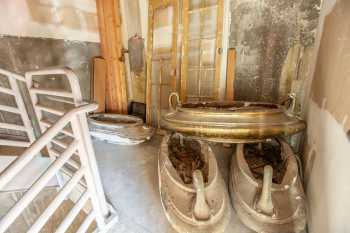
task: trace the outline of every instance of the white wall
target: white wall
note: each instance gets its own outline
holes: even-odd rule
[[[348,68],[350,55],[349,50],[350,33],[349,26],[349,16],[350,2],[346,0],[324,0],[321,14],[319,32],[316,44],[320,46],[313,69],[313,79],[309,86],[310,91],[305,102],[307,107],[306,115],[308,127],[307,132],[307,144],[304,156],[305,183],[309,204],[309,233],[350,233],[350,140],[347,133],[349,123],[347,122],[349,111],[348,105],[350,98],[348,81],[350,72]]]
[[[39,37],[72,40],[94,42],[99,42],[99,36],[95,0],[0,0],[0,7],[1,12],[0,17],[0,35],[7,35],[29,37]]]
[[[314,102],[311,99],[309,104],[308,125],[308,142],[309,148],[306,157],[306,189],[309,202],[309,233],[350,233],[350,227],[350,143],[343,128],[327,110],[321,108]]]

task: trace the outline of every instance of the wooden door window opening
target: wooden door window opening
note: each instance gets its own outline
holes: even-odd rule
[[[223,0],[183,0],[182,13],[183,33],[182,50],[181,73],[181,90],[180,95],[182,102],[191,101],[197,101],[214,100],[218,99],[219,95],[220,70],[221,62],[221,51],[223,20]]]
[[[161,122],[161,116],[168,108],[168,97],[171,92],[176,90],[177,87],[176,82],[177,46],[178,24],[179,11],[177,0],[150,0],[149,3],[147,51],[146,61],[147,65],[146,92],[146,119],[147,123],[160,128]]]

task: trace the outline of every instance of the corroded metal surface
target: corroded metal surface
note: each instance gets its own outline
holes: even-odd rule
[[[281,145],[282,157],[286,165],[286,170],[281,184],[273,183],[269,183],[268,189],[264,188],[265,182],[260,179],[256,179],[252,173],[244,156],[244,144],[237,145],[237,152],[232,161],[230,181],[230,192],[233,204],[238,216],[246,226],[257,232],[281,233],[282,232],[300,232],[305,228],[306,220],[306,199],[298,172],[298,166],[295,156],[287,143],[280,140]],[[259,205],[263,198],[264,189],[269,198],[265,200],[265,204],[270,202],[272,206],[272,213],[265,212],[259,209]]]
[[[134,116],[126,115],[97,113],[89,116],[89,126],[91,135],[95,138],[115,144],[132,145],[138,144],[150,139],[153,135],[154,131],[153,128],[148,127],[144,125],[142,119]]]
[[[200,190],[198,190],[198,184],[185,184],[180,177],[177,171],[173,166],[169,158],[168,147],[170,136],[164,136],[159,153],[158,166],[159,187],[162,204],[167,218],[175,230],[180,233],[188,232],[195,233],[223,233],[229,222],[232,210],[229,202],[229,198],[227,188],[218,168],[215,156],[207,143],[198,141],[201,146],[201,150],[204,155],[209,166],[208,180]],[[204,220],[200,220],[196,214],[200,193],[204,193],[205,201],[209,207],[210,216]],[[200,207],[202,215],[206,212]]]
[[[184,104],[178,103],[176,107],[164,117],[164,127],[172,131],[180,132],[194,137],[205,138],[208,140],[218,142],[252,142],[262,140],[279,135],[289,135],[297,133],[305,129],[305,123],[297,118],[293,116],[288,115],[283,107],[279,105],[267,103],[243,102],[233,101],[235,102],[210,102],[190,103]],[[172,94],[169,99],[170,103],[174,94]]]
[[[144,39],[141,37],[137,35],[136,35],[130,38],[129,37],[128,44],[129,62],[131,71],[136,73],[139,74],[144,71]]]

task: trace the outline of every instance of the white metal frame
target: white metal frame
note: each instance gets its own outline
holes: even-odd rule
[[[50,123],[46,122],[42,118],[42,111],[45,111],[55,115],[62,116],[64,113],[53,108],[42,106],[38,104],[38,95],[44,95],[53,97],[57,101],[61,101],[60,99],[54,97],[60,97],[71,98],[72,100],[71,104],[76,107],[84,104],[82,96],[78,77],[75,74],[70,68],[48,68],[45,69],[27,72],[25,73],[25,77],[36,115],[40,125],[41,133],[44,133],[51,125]],[[64,90],[50,89],[39,89],[34,87],[33,78],[35,76],[43,76],[48,77],[51,75],[62,75],[59,77],[65,78],[68,80],[71,91],[69,92]],[[94,173],[98,174],[98,170],[94,152],[88,128],[88,124],[85,116],[81,120],[81,129],[75,129],[75,130],[81,134],[80,137],[84,138],[87,143],[83,149],[89,154],[94,155],[90,157],[90,168]],[[96,192],[103,195],[98,198],[101,202],[101,206],[103,206],[103,213],[107,214],[108,210],[105,204],[105,196],[104,196],[101,182],[99,176],[95,177],[91,177],[97,185],[96,188],[101,189]],[[73,123],[71,129],[67,127],[60,132],[64,134],[68,137],[72,137],[72,133],[77,125]],[[49,144],[48,149],[51,158],[56,158],[58,154],[50,149],[51,145]],[[52,141],[50,141],[63,148],[62,142],[53,139]],[[75,161],[71,160],[69,164],[74,167],[78,166]],[[60,182],[60,177],[58,177],[59,181]]]
[[[87,218],[85,219],[78,232],[83,232],[95,219],[97,226],[99,232],[106,232],[111,225],[106,221],[106,217],[110,214],[107,203],[105,199],[101,183],[95,181],[99,179],[99,175],[92,167],[91,161],[94,161],[94,154],[89,151],[86,145],[91,143],[84,134],[84,120],[86,123],[86,113],[97,109],[97,104],[87,104],[73,109],[68,112],[51,127],[5,170],[0,175],[0,189],[9,183],[12,179],[21,174],[21,170],[32,161],[35,156],[38,156],[41,150],[46,147],[49,142],[68,124],[72,124],[74,141],[68,145],[67,149],[57,157],[57,158],[48,168],[35,182],[24,195],[0,220],[0,232],[5,232],[22,212],[33,200],[36,196],[45,186],[52,177],[57,174],[74,153],[80,157],[81,164],[78,170],[73,176],[60,190],[54,199],[31,227],[28,232],[40,232],[40,230],[59,207],[69,194],[77,185],[80,180],[84,177],[86,181],[87,185],[86,191],[64,219],[56,232],[64,232],[68,227],[85,204],[89,198],[91,201],[92,208]],[[115,222],[116,218],[112,220]]]
[[[1,93],[13,96],[15,100],[17,106],[16,107],[4,105],[0,104],[0,111],[8,112],[20,115],[23,125],[11,124],[4,122],[0,122],[0,128],[3,129],[22,131],[26,133],[29,141],[24,141],[8,140],[0,139],[0,146],[28,147],[35,141],[35,137],[32,125],[28,115],[28,113],[23,100],[18,84],[19,81],[25,83],[25,78],[19,75],[2,69],[0,69],[0,74],[8,79],[9,84],[11,88],[1,87],[0,85],[0,93]]]
[[[2,70],[1,73],[9,78],[12,90],[3,88],[0,88],[1,91],[15,96],[19,112],[26,123],[21,129],[29,131],[28,135],[33,143],[13,162],[3,171],[0,174],[0,190],[12,182],[15,177],[23,175],[21,172],[36,156],[40,156],[40,152],[45,148],[47,148],[52,159],[50,166],[46,169],[26,192],[22,198],[0,219],[0,233],[5,232],[11,227],[11,225],[23,211],[45,187],[48,182],[56,175],[57,176],[64,169],[66,164],[73,166],[76,170],[71,174],[71,178],[66,182],[62,182],[57,194],[53,200],[30,228],[28,232],[40,232],[41,229],[72,191],[82,187],[78,185],[83,183],[84,191],[74,206],[66,216],[55,232],[65,232],[78,214],[84,207],[89,199],[91,203],[91,209],[84,221],[80,226],[78,232],[85,232],[94,220],[97,227],[96,232],[107,232],[118,219],[117,214],[113,208],[107,204],[99,174],[92,144],[88,129],[86,114],[98,108],[96,104],[83,104],[79,83],[77,78],[71,70],[66,68],[60,69],[56,68],[30,72],[25,73],[25,79],[21,76]],[[41,136],[38,140],[34,141],[34,134],[31,125],[29,126],[30,121],[17,85],[16,80],[26,81],[37,118],[40,122]],[[68,80],[71,87],[71,91],[35,88],[33,85],[33,76],[42,75],[54,75],[56,74],[64,75]],[[72,109],[66,112],[58,110],[51,106],[41,106],[38,102],[38,95],[46,95],[55,99],[55,101],[60,101],[59,97],[71,98]],[[56,122],[45,122],[42,118],[42,112],[49,112],[60,117]],[[63,134],[70,138],[70,143],[66,143],[57,139],[57,136]],[[50,149],[53,143],[61,147],[64,152],[56,152]],[[9,129],[16,128],[3,123],[0,127],[5,126]],[[72,160],[73,155],[79,158],[79,163]],[[0,110],[9,109],[0,105]],[[16,146],[23,145],[13,142]]]
[[[65,111],[59,110],[54,107],[50,106],[44,106],[38,103],[38,99],[39,101],[38,95],[43,95],[51,99],[55,102],[61,102],[68,103],[72,105],[72,107],[77,106],[83,104],[81,91],[79,81],[76,75],[71,69],[67,68],[49,68],[45,69],[26,72],[25,75],[26,84],[29,91],[35,113],[39,123],[41,133],[43,133],[54,124],[43,117],[43,112],[51,113],[51,114],[59,116],[63,116],[65,113]],[[35,77],[42,76],[47,78],[55,74],[55,76],[60,75],[59,77],[67,79],[71,90],[69,91],[65,90],[53,89],[46,89],[35,87],[33,79],[34,75]],[[54,138],[46,147],[50,157],[54,160],[59,153],[52,149],[53,144],[57,145],[62,148],[62,142]],[[67,127],[62,129],[61,133],[68,137],[72,137],[72,131],[71,127]],[[57,174],[58,183],[62,186],[63,180],[62,176],[59,174]],[[70,160],[69,163],[71,165],[75,164],[74,160]],[[62,99],[59,97],[69,98],[69,101]]]

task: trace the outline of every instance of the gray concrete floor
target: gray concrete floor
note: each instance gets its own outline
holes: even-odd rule
[[[161,137],[156,135],[151,141],[135,146],[120,146],[98,141],[94,141],[95,150],[98,164],[106,194],[110,202],[117,210],[120,217],[120,221],[109,233],[176,233],[169,224],[163,212],[158,191],[157,162],[158,153]],[[220,145],[213,145],[212,148],[216,155],[221,172],[227,182],[230,163],[233,151],[233,148],[224,148]],[[226,233],[253,233],[242,225],[235,214],[233,214],[231,222],[227,229]]]

